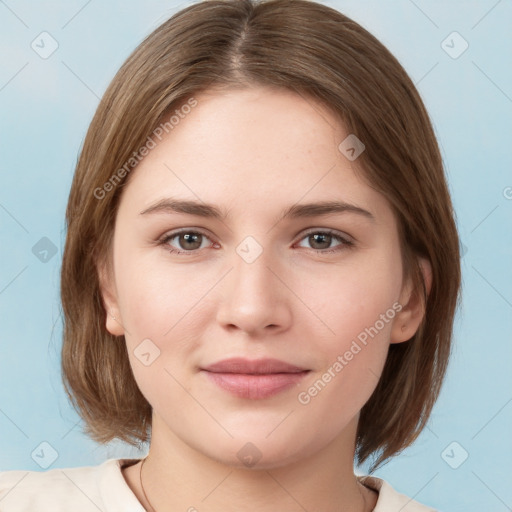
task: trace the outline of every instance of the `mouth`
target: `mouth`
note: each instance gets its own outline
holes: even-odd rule
[[[223,390],[237,397],[252,400],[268,398],[298,385],[310,370],[275,359],[266,359],[250,360],[242,358],[230,358],[200,369],[209,379],[213,383]]]

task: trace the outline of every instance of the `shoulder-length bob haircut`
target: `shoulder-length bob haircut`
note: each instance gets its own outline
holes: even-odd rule
[[[214,87],[229,89],[258,85],[288,89],[328,107],[347,130],[362,141],[366,148],[354,164],[358,173],[390,202],[399,226],[404,273],[404,277],[411,277],[426,314],[416,334],[408,342],[391,344],[382,376],[373,394],[361,411],[356,440],[356,457],[358,464],[371,457],[374,461],[371,471],[412,443],[425,426],[440,391],[449,359],[454,317],[458,307],[461,276],[458,235],[438,144],[428,115],[415,86],[395,57],[373,36],[354,21],[331,8],[309,0],[204,0],[182,9],[152,32],[133,52],[119,70],[100,101],[85,138],[72,183],[66,214],[67,235],[61,272],[61,292],[64,326],[62,356],[63,383],[73,406],[85,422],[85,433],[101,444],[117,438],[135,446],[150,440],[152,408],[139,390],[130,367],[124,337],[112,336],[105,328],[106,313],[100,290],[98,262],[109,265],[115,218],[122,190],[136,164],[133,157],[163,121],[197,94]],[[418,261],[420,256],[431,261],[432,283],[429,294]]]

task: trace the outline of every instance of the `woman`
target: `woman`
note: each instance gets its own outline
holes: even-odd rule
[[[439,149],[424,105],[405,71],[385,47],[359,25],[331,8],[305,0],[206,0],[183,9],[154,31],[124,63],[106,92],[89,129],[74,176],[67,211],[68,230],[62,268],[61,293],[65,320],[62,367],[67,392],[94,440],[102,443],[117,438],[135,445],[150,441],[149,455],[143,459],[111,459],[96,467],[56,469],[44,473],[13,471],[0,474],[1,510],[119,510],[278,510],[417,511],[432,510],[400,494],[382,479],[354,475],[354,462],[373,461],[372,471],[412,443],[423,429],[437,397],[447,365],[460,281],[458,238]]]

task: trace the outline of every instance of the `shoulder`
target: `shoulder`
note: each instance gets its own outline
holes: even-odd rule
[[[389,483],[382,479],[370,476],[357,476],[358,480],[366,486],[378,492],[379,496],[373,512],[437,512],[436,509],[426,506],[403,494],[397,492]]]
[[[124,480],[121,470],[121,465],[128,459],[110,459],[99,465],[70,468],[58,468],[42,472],[15,470],[0,472],[0,511],[5,512],[30,512],[43,511],[62,512],[72,510],[76,512],[102,511],[107,512],[121,510],[128,512],[140,512],[144,510]]]

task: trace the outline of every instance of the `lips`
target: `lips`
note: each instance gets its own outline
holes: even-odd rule
[[[261,399],[268,398],[299,384],[309,370],[275,359],[268,359],[250,360],[242,358],[231,358],[210,365],[202,369],[205,375],[220,388],[240,398],[251,399]]]
[[[250,360],[242,358],[231,358],[213,364],[204,368],[204,370],[215,373],[261,374],[290,373],[297,373],[307,371],[306,369],[275,359],[268,358],[255,360]]]

